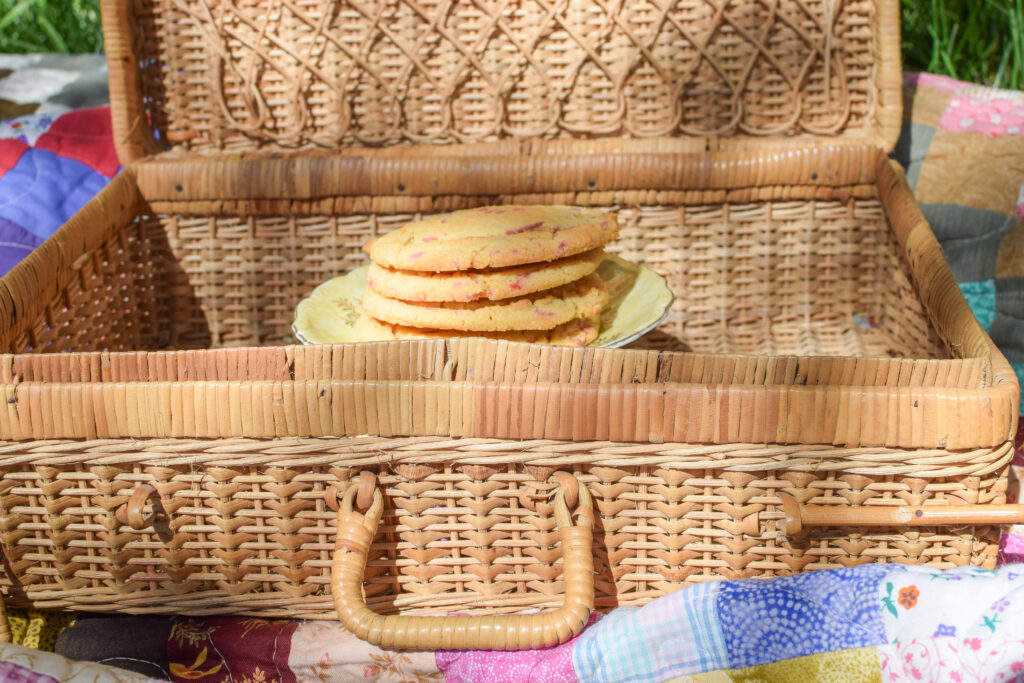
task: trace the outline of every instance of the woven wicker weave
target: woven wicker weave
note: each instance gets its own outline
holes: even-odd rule
[[[0,415],[0,532],[4,591],[10,603],[85,610],[342,618],[359,636],[390,646],[523,646],[564,641],[591,609],[640,603],[689,582],[880,562],[993,566],[1000,525],[1021,515],[1004,501],[1020,394],[1015,377],[968,308],[898,168],[884,158],[901,120],[896,2],[846,1],[612,6],[581,0],[479,4],[105,0],[104,13],[118,150],[128,168],[68,224],[1,281],[0,382],[8,406]],[[678,297],[664,325],[627,350],[555,349],[480,340],[418,341],[319,347],[289,347],[294,305],[322,281],[362,263],[365,242],[422,215],[495,203],[572,203],[618,212],[623,231],[610,250],[663,273]],[[542,619],[478,622],[455,641],[448,621],[383,620],[371,613],[506,612],[563,603]]]
[[[702,144],[705,137],[763,138],[775,149],[784,135],[894,144],[900,117],[898,17],[895,3],[864,0],[784,1],[766,7],[744,1],[717,6],[701,0],[654,3],[607,4],[588,0],[522,0],[494,5],[470,0],[449,3],[415,0],[392,2],[213,2],[207,0],[104,1],[117,130],[130,136],[119,148],[123,162],[134,161],[168,143],[176,155],[262,149],[496,142],[502,140],[615,139],[618,147],[653,150],[661,147],[625,145],[620,140],[684,136]]]

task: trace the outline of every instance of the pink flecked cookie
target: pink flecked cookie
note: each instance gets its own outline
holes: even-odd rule
[[[609,298],[604,282],[594,273],[574,282],[551,289],[497,302],[484,300],[471,302],[412,302],[384,297],[367,287],[363,301],[364,312],[378,320],[396,325],[427,329],[485,332],[500,332],[514,330],[549,330],[577,318],[585,318],[598,315]]]
[[[618,228],[616,216],[593,209],[564,206],[530,206],[511,205],[484,207],[435,216],[406,225],[371,242],[366,248],[373,262],[382,267],[400,270],[439,272],[500,268],[552,261],[602,247],[617,236]]]
[[[477,332],[425,329],[390,324],[374,319],[364,312],[356,322],[355,329],[361,341],[382,341],[400,339],[468,337],[480,337],[525,343],[583,347],[595,340],[599,335],[600,319],[597,315],[585,318],[577,318],[549,330],[526,330],[499,332]]]
[[[557,287],[579,279],[596,271],[606,256],[602,248],[542,264],[533,264],[508,268],[439,273],[396,270],[371,264],[367,274],[368,286],[383,296],[409,301],[468,302],[483,299],[502,300]]]

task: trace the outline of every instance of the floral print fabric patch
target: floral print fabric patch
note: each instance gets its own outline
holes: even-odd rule
[[[944,571],[926,567],[911,567],[889,574],[878,586],[878,603],[884,625],[886,642],[892,644],[927,638],[985,638],[1024,634],[1024,568],[1012,565],[993,571],[968,567]]]
[[[885,681],[916,683],[922,682],[979,683],[990,681],[1017,681],[1024,678],[1024,639],[1018,638],[969,638],[965,639],[945,638],[919,638],[878,648],[878,655],[883,676]]]

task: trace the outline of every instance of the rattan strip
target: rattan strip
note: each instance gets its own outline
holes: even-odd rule
[[[414,149],[404,155],[293,155],[282,158],[152,161],[135,166],[142,194],[151,202],[216,202],[235,200],[309,200],[349,196],[391,198],[457,195],[505,196],[537,193],[659,191],[703,191],[766,188],[797,193],[806,188],[839,188],[873,183],[884,155],[874,146],[822,146],[806,148],[676,154],[652,153],[580,153],[573,155],[535,154],[512,156],[465,149],[458,156],[418,155]],[[178,206],[178,212],[189,210],[187,204]]]
[[[753,443],[706,444],[683,443],[641,444],[544,440],[512,441],[491,439],[391,438],[345,438],[238,439],[208,440],[181,439],[0,442],[0,468],[6,468],[5,477],[10,483],[36,475],[14,473],[14,467],[58,468],[60,479],[90,481],[95,475],[77,468],[109,467],[114,468],[177,468],[184,467],[225,468],[256,467],[269,472],[256,478],[270,483],[278,469],[298,469],[300,478],[334,484],[339,474],[313,472],[310,468],[363,468],[442,465],[456,459],[461,466],[497,467],[524,466],[547,468],[599,467],[618,468],[648,467],[681,472],[708,470],[754,474],[779,470],[808,473],[842,472],[868,476],[898,476],[925,479],[976,477],[1001,473],[1014,455],[1012,443],[974,450],[862,448],[796,445],[769,445]],[[124,475],[124,481],[144,482],[150,477],[141,471]],[[638,483],[648,478],[634,479],[627,473],[622,481]],[[203,479],[208,475],[196,470],[195,476]]]
[[[893,233],[903,251],[923,303],[935,322],[936,330],[956,355],[966,357],[986,357],[993,353],[993,345],[971,312],[945,261],[942,250],[911,193],[907,191],[905,174],[895,161],[880,166],[878,180],[880,197],[889,215]],[[1002,356],[992,356],[994,362]]]
[[[337,615],[330,597],[311,596],[296,597],[284,591],[235,596],[223,590],[198,591],[183,595],[167,590],[155,590],[135,595],[131,593],[119,594],[109,590],[87,593],[81,589],[31,592],[30,599],[18,598],[7,600],[13,606],[52,610],[69,610],[97,613],[118,613],[139,615],[218,616],[253,616],[268,619],[309,620],[337,620]],[[369,598],[367,603],[390,613],[427,615],[464,614],[496,615],[557,607],[561,599],[540,593],[521,597],[517,595],[482,596],[468,591],[445,599],[421,596]],[[803,570],[837,569],[871,563],[921,564],[946,569],[962,566],[996,569],[998,541],[973,543],[962,537],[935,538],[936,545],[951,543],[956,546],[966,548],[970,555],[963,557],[951,544],[945,554],[907,558],[906,553],[896,548],[884,548],[873,554],[866,550],[854,561],[845,562],[834,554],[797,559]],[[670,581],[659,575],[649,578],[651,588],[615,595],[600,594],[595,601],[595,607],[604,612],[622,606],[641,606],[660,596],[684,586],[709,581],[792,574],[793,568],[782,560],[764,560],[747,563],[744,570],[735,570],[724,560],[707,560],[709,573],[706,577],[694,570],[685,581]],[[867,540],[876,541],[876,535],[868,535]]]
[[[750,356],[628,349],[623,350],[540,347],[503,341],[454,339],[450,340],[412,340],[367,344],[261,347],[172,351],[105,352],[0,355],[0,385],[27,382],[89,383],[94,382],[160,382],[290,380],[402,381],[413,380],[499,382],[560,382],[594,384],[625,384],[671,382],[700,384],[921,387],[984,389],[991,373],[986,359],[912,359],[778,356]]]
[[[376,17],[346,10],[342,2],[311,6],[286,4],[270,15],[258,5],[227,3],[212,12],[205,0],[103,0],[116,136],[122,161],[127,164],[153,152],[153,127],[166,145],[196,153],[272,148],[479,142],[507,138],[639,138],[684,135],[745,144],[745,138],[794,136],[805,146],[824,137],[849,137],[869,144],[892,145],[900,123],[900,62],[898,52],[898,8],[892,2],[784,2],[774,7],[742,2],[716,11],[709,5],[680,0],[663,8],[613,8],[600,5],[519,3],[496,14],[473,3],[428,6],[409,0],[391,4]]]
[[[237,200],[197,200],[185,202],[155,199],[146,204],[154,215],[200,215],[214,217],[236,217],[240,215],[296,215],[301,216],[366,214],[400,214],[409,215],[470,208],[490,203],[512,200],[522,203],[536,204],[555,203],[588,206],[624,206],[648,204],[652,202],[664,205],[691,205],[803,200],[846,203],[853,199],[874,199],[877,194],[874,185],[865,185],[830,187],[796,185],[788,186],[768,186],[730,190],[671,190],[649,191],[638,190],[620,191],[547,193],[541,192],[509,196],[470,196],[452,195],[429,197],[398,195],[376,196],[349,196],[304,200],[265,198]]]
[[[239,382],[21,383],[2,387],[6,410],[0,411],[0,437],[13,440],[67,438],[201,438],[315,436],[443,436],[518,439],[541,438],[661,443],[667,441],[710,443],[749,442],[793,444],[797,443],[955,449],[998,446],[1014,437],[1006,428],[1015,422],[1016,403],[1007,392],[921,388],[689,385],[672,383],[619,385],[410,381],[255,381]]]
[[[942,249],[909,190],[904,172],[896,162],[891,161],[880,166],[878,180],[880,198],[887,210],[895,237],[903,249],[905,258],[922,301],[936,332],[955,356],[989,358],[992,392],[997,401],[1007,401],[1014,406],[1009,425],[1012,433],[1016,433],[1020,388],[1016,376],[1007,360],[984,331],[973,314],[945,261]]]
[[[352,157],[370,160],[401,157],[451,159],[502,157],[508,158],[549,156],[573,158],[591,155],[616,156],[655,155],[684,155],[746,153],[750,154],[803,152],[809,149],[879,148],[879,144],[852,137],[842,137],[813,141],[805,137],[758,138],[740,137],[696,138],[685,137],[572,139],[518,139],[445,145],[405,144],[379,147],[356,146],[333,149],[279,149],[275,148],[240,150],[229,155],[214,149],[189,150],[183,147],[164,149],[132,166],[141,167],[141,162],[176,165],[186,162],[205,164],[229,161],[247,161],[283,159]]]

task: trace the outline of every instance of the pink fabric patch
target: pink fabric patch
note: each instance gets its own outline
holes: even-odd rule
[[[5,661],[0,663],[0,683],[58,683],[57,679],[46,674],[37,672],[13,662]]]
[[[932,682],[1005,681],[1020,680],[1024,675],[1024,639],[1002,637],[957,639],[945,637],[916,639],[877,647],[883,681]]]
[[[959,89],[969,84],[944,76],[926,73],[905,73],[903,81],[905,85],[920,87],[925,87],[942,92],[951,92]]]
[[[114,177],[120,166],[112,140],[112,129],[109,106],[69,112],[59,117],[37,141],[35,147],[51,151],[63,157],[81,162],[98,172],[108,177]]]
[[[9,170],[14,167],[28,148],[27,144],[20,140],[12,138],[0,138],[0,178]]]
[[[1006,135],[1024,135],[1024,95],[1015,92],[970,88],[958,92],[951,97],[945,111],[939,121],[939,127],[948,131],[977,133],[995,137]]]
[[[474,683],[480,681],[491,683],[578,683],[572,664],[572,649],[579,635],[565,643],[551,648],[511,652],[493,651],[436,651],[436,662],[439,669],[444,675],[446,683]],[[585,628],[592,626],[601,616],[595,613],[591,615]]]
[[[1017,207],[1017,217],[1024,217],[1024,182],[1023,180],[1018,194]],[[1021,455],[1018,451],[1018,457]],[[1018,464],[1024,464],[1023,462]]]

